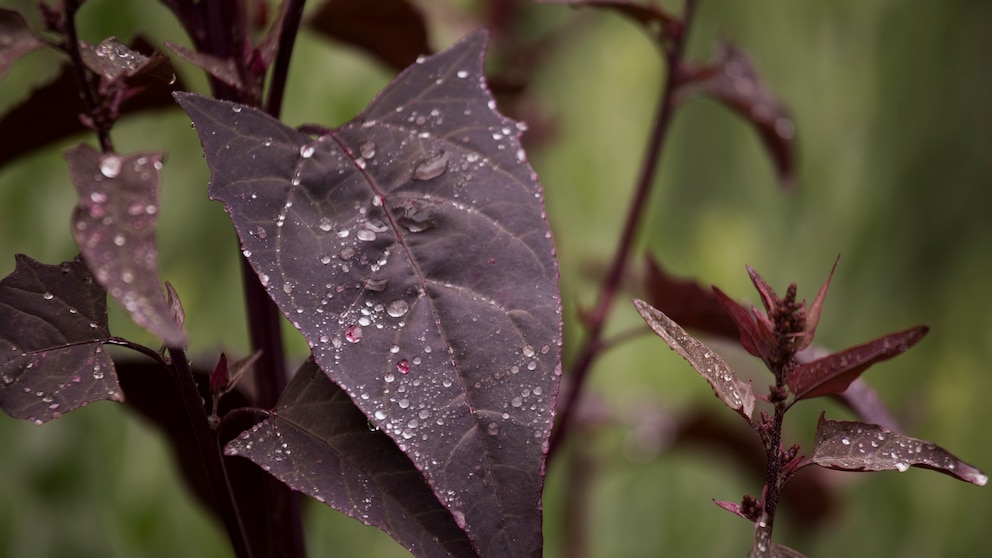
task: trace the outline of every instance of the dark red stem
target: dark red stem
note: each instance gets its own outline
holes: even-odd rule
[[[601,287],[598,302],[588,321],[589,329],[583,348],[567,375],[569,382],[559,399],[557,426],[551,435],[549,451],[549,457],[554,454],[565,438],[573,412],[592,364],[603,350],[602,336],[605,324],[628,266],[635,237],[639,229],[651,190],[654,183],[665,140],[670,129],[675,106],[675,94],[681,82],[679,78],[686,43],[694,12],[695,0],[686,0],[684,8],[682,32],[664,52],[668,70],[665,86],[661,92],[656,110],[656,115],[633,197],[630,204],[622,233],[607,275]]]

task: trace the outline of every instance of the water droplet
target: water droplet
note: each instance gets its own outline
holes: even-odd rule
[[[497,423],[493,422],[490,422],[487,426],[487,430],[488,434],[494,436],[498,435],[499,431],[499,427]]]
[[[293,290],[293,286],[290,282],[285,282],[282,287],[283,292],[287,294],[291,294]]]
[[[528,344],[523,346],[522,351],[524,356],[529,358],[534,356],[535,352],[534,347]]]
[[[318,228],[324,232],[328,232],[332,230],[333,226],[333,222],[330,218],[326,217],[322,217],[319,221]]]
[[[375,156],[376,150],[376,145],[370,141],[366,141],[361,144],[359,149],[361,154],[363,158],[367,159],[371,159]]]
[[[113,238],[113,242],[116,246],[120,247],[125,245],[126,241],[126,239],[123,235],[119,234]]]
[[[46,300],[51,300],[55,297],[54,296],[51,292],[47,292],[47,291],[43,294],[43,298]]]
[[[301,157],[306,158],[310,158],[314,154],[315,148],[313,145],[303,145],[299,150]]]
[[[398,400],[398,404],[401,408],[405,409],[409,407],[410,403],[409,399],[405,398]]]
[[[389,316],[396,318],[404,316],[409,311],[409,306],[407,302],[401,299],[397,299],[389,303],[386,307],[386,311]]]
[[[896,462],[894,465],[896,469],[900,472],[906,472],[910,467],[911,466],[907,463],[903,462]]]
[[[338,254],[338,258],[343,261],[347,261],[351,259],[355,254],[355,250],[350,247],[344,247]]]
[[[240,113],[243,107],[236,105],[232,107],[232,111],[235,113]]]
[[[443,174],[447,169],[449,156],[447,152],[441,151],[438,155],[423,161],[416,166],[413,173],[413,179],[423,181],[433,179]]]
[[[522,399],[520,396],[516,396],[511,399],[511,405],[516,408],[520,407],[522,404]]]
[[[377,420],[385,420],[387,415],[386,414],[383,410],[379,410],[375,411],[374,416]]]
[[[114,178],[118,176],[122,167],[122,160],[119,156],[113,155],[107,155],[102,160],[100,164],[100,170],[103,175],[108,178]]]
[[[402,359],[396,363],[396,367],[398,372],[402,374],[408,374],[410,371],[410,364],[408,360]]]
[[[262,227],[260,226],[255,229],[255,234],[259,239],[263,239],[263,240],[267,238],[267,231]]]
[[[468,77],[469,73],[468,71],[464,70],[458,70],[456,74],[458,78],[464,79],[464,78]]]
[[[358,325],[352,324],[347,327],[345,335],[345,339],[351,343],[356,343],[360,342],[363,336],[362,328]]]
[[[850,445],[851,442],[850,441],[847,437],[843,437],[841,440],[842,444],[845,445]]]
[[[360,229],[356,234],[357,238],[362,241],[374,241],[376,238],[376,233],[371,230],[367,229]]]
[[[371,278],[371,277],[365,281],[365,289],[375,292],[382,292],[387,288],[388,284],[388,280],[379,278]]]
[[[330,263],[331,261],[331,257],[327,255],[325,255],[320,258],[320,262],[325,265]]]

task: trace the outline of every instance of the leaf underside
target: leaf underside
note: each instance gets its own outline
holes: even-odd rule
[[[187,338],[173,315],[173,310],[164,293],[158,273],[155,232],[158,210],[159,169],[164,154],[155,152],[128,154],[102,154],[84,143],[66,152],[72,180],[79,194],[79,202],[73,216],[72,231],[83,256],[97,279],[122,306],[135,322],[160,338],[170,347],[183,347]]]
[[[898,434],[878,425],[852,421],[835,421],[827,419],[821,414],[817,429],[814,450],[808,461],[827,468],[854,471],[880,471],[895,470],[904,472],[912,466],[931,469],[980,486],[986,484],[988,476],[933,443]]]
[[[315,139],[250,108],[187,94],[176,95],[198,129],[211,172],[211,197],[224,202],[239,234],[244,253],[274,300],[305,337],[321,370],[350,396],[370,421],[391,437],[419,469],[482,556],[530,556],[542,547],[540,502],[546,446],[560,371],[560,304],[554,248],[544,216],[541,187],[518,142],[521,126],[497,113],[481,72],[486,33],[477,31],[447,51],[425,59],[406,70],[351,122]]]
[[[101,346],[110,335],[107,325],[106,293],[93,279],[85,265],[78,259],[58,265],[44,265],[24,255],[17,255],[15,271],[0,281],[0,407],[12,417],[29,420],[40,424],[59,417],[64,413],[98,400],[123,401],[123,396],[110,358]]]
[[[412,462],[384,432],[369,428],[369,422],[344,391],[328,379],[311,359],[302,366],[282,396],[272,416],[226,446],[225,453],[249,458],[291,487],[352,516],[367,524],[381,528],[418,556],[475,556],[471,544],[445,507],[441,504]]]
[[[0,8],[0,58],[0,79],[4,76],[12,64],[20,57],[36,49],[43,47],[45,43],[34,34],[18,11]]]
[[[692,337],[676,323],[663,313],[642,300],[636,299],[633,302],[637,310],[650,328],[672,348],[691,364],[695,370],[709,382],[718,398],[749,421],[755,405],[755,398],[751,385],[740,380],[722,358],[704,344]]]

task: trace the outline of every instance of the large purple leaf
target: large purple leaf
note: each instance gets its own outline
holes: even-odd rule
[[[878,425],[852,421],[836,421],[825,419],[821,412],[817,430],[813,454],[806,461],[831,469],[859,471],[878,471],[895,470],[903,472],[914,466],[934,470],[983,487],[988,480],[985,474],[933,443],[898,434]]]
[[[15,271],[0,281],[0,406],[9,416],[33,421],[40,424],[59,417],[64,413],[98,400],[123,401],[112,361],[101,345],[110,337],[107,325],[106,293],[93,279],[85,265],[78,259],[58,265],[44,265],[24,255],[17,255]]]
[[[185,345],[186,338],[163,291],[157,268],[157,250],[154,236],[158,210],[159,171],[163,154],[153,152],[129,154],[102,154],[84,143],[66,152],[72,180],[79,194],[79,203],[74,213],[72,231],[84,257],[97,279],[124,308],[134,321],[165,341],[168,346],[179,347]]]
[[[681,327],[662,312],[639,299],[633,301],[637,310],[650,328],[674,350],[691,364],[694,369],[710,384],[718,398],[749,421],[756,401],[750,382],[746,383],[739,379],[730,367],[722,358],[706,345],[689,335]]]
[[[16,11],[3,8],[0,8],[0,77],[4,76],[12,64],[20,57],[38,48],[45,46],[44,42],[31,31],[21,14]]]
[[[530,556],[542,547],[540,503],[545,455],[560,371],[560,305],[554,248],[543,210],[541,187],[518,142],[521,126],[497,113],[481,73],[486,34],[478,31],[443,53],[427,58],[405,71],[353,121],[315,140],[251,108],[191,95],[176,95],[197,126],[212,176],[210,195],[226,204],[242,243],[243,250],[272,297],[309,342],[318,365],[409,456],[483,556]]]
[[[924,337],[930,328],[923,326],[917,326],[900,332],[893,333],[854,347],[797,366],[790,371],[786,378],[786,383],[795,395],[795,401],[844,392],[857,377],[874,364],[890,359],[906,351]]]
[[[342,389],[329,380],[311,359],[303,365],[283,394],[271,417],[226,445],[225,454],[247,457],[288,485],[367,524],[381,528],[418,556],[476,556],[471,543],[445,507],[440,503],[415,466],[386,434],[376,429],[370,429],[368,420]]]

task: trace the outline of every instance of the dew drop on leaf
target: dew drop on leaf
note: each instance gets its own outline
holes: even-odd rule
[[[396,365],[397,371],[403,374],[408,374],[410,371],[410,364],[408,360],[404,359],[398,361]]]
[[[122,160],[119,156],[113,155],[106,155],[100,163],[100,170],[103,175],[108,178],[114,178],[119,175],[122,165]]]
[[[415,167],[413,174],[413,179],[424,181],[433,179],[443,174],[447,169],[449,156],[447,152],[442,151],[437,155],[421,162]]]
[[[368,229],[360,229],[356,234],[356,236],[359,240],[368,242],[369,241],[374,241],[376,238],[376,233]]]
[[[361,326],[354,324],[347,326],[345,337],[346,340],[351,343],[357,343],[361,341],[363,334]]]
[[[375,156],[376,150],[376,144],[370,141],[366,141],[361,144],[359,149],[362,157],[366,159],[371,159]]]
[[[409,304],[400,298],[389,303],[386,308],[387,314],[392,317],[397,318],[404,316],[409,311]]]

